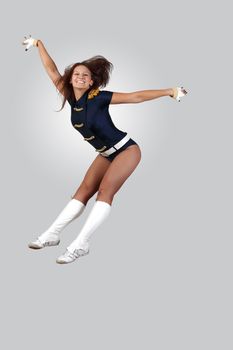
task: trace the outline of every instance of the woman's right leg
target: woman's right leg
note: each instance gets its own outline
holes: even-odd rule
[[[99,155],[98,155],[93,162],[87,171],[85,176],[81,184],[75,193],[72,198],[76,199],[82,202],[86,205],[89,199],[98,191],[99,187],[100,184],[105,174],[111,163],[111,161],[110,161],[103,156]]]
[[[93,162],[89,168],[81,184],[75,194],[63,210],[59,215],[51,226],[42,234],[38,237],[36,241],[29,243],[29,247],[33,249],[39,249],[48,246],[58,245],[60,241],[59,236],[60,232],[72,221],[81,215],[85,208],[87,201],[97,192],[100,183],[111,162],[102,156],[98,155]]]

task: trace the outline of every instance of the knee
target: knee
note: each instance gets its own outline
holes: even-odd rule
[[[77,190],[74,196],[74,198],[82,198],[87,201],[95,194],[98,188],[95,188],[86,182],[82,182],[78,189]]]
[[[98,188],[97,188],[85,181],[83,181],[79,188],[79,190],[88,195],[90,194],[90,195],[95,193],[96,192]]]
[[[98,190],[97,199],[99,198],[103,198],[112,200],[114,196],[114,193],[112,189],[108,187],[100,187]]]
[[[99,187],[98,191],[98,195],[104,195],[111,194],[111,192],[112,192],[110,188],[106,187]]]

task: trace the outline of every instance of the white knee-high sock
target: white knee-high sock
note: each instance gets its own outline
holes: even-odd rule
[[[89,240],[94,231],[98,228],[101,223],[107,218],[110,213],[111,209],[111,205],[108,203],[101,201],[96,201],[78,237],[71,243],[67,249],[72,252],[76,249],[82,249],[86,250],[89,249]]]
[[[58,236],[63,229],[72,221],[78,217],[82,214],[86,206],[85,204],[80,201],[76,199],[71,199],[68,203],[50,227],[41,235],[39,237],[42,241],[56,235]]]

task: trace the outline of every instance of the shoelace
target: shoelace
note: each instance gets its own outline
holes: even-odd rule
[[[72,259],[77,258],[81,256],[85,255],[89,253],[89,251],[85,251],[84,249],[75,249],[74,252],[70,252],[67,248],[67,250],[64,255],[64,257],[71,257]]]
[[[84,249],[78,248],[80,249],[76,249],[74,252],[75,257],[77,254],[77,258],[79,256],[81,256],[85,255],[89,253],[89,250],[85,251]]]
[[[42,242],[39,238],[39,236],[35,242],[35,243],[39,244],[38,243],[45,246],[50,246],[52,241],[48,241]]]
[[[68,250],[64,251],[66,252],[61,256],[61,259],[72,258],[74,261],[77,257],[79,256],[77,256]]]
[[[53,244],[49,241],[47,241],[42,244],[45,246],[49,246]]]

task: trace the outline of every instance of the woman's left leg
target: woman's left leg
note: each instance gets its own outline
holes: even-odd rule
[[[105,174],[100,184],[96,201],[79,235],[69,246],[66,253],[57,259],[57,263],[66,263],[74,261],[77,258],[82,255],[86,255],[89,251],[89,241],[92,234],[107,217],[110,214],[112,201],[115,194],[135,169],[140,161],[141,157],[141,152],[138,145],[132,145],[118,154],[112,162]]]
[[[140,149],[138,145],[132,145],[117,155],[107,170],[100,184],[97,196],[97,201],[101,201],[106,202],[111,205],[113,200],[114,195],[115,195],[135,169],[139,163],[141,159],[141,153]]]

